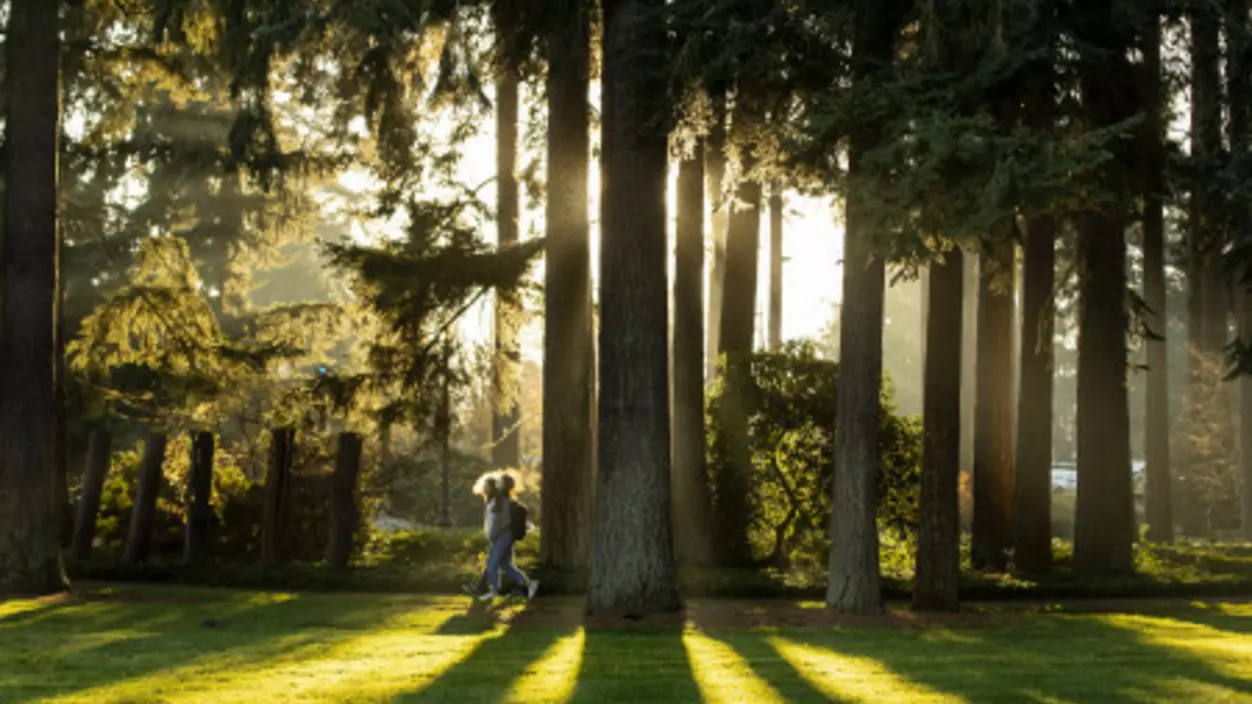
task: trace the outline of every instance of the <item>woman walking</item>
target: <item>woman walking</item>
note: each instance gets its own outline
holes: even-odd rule
[[[513,550],[516,536],[524,534],[524,525],[514,526],[514,520],[525,521],[524,511],[520,516],[512,500],[512,493],[516,485],[513,477],[506,472],[500,475],[486,474],[477,481],[473,492],[484,499],[484,531],[490,543],[484,572],[477,585],[465,588],[468,594],[489,602],[499,596],[499,570],[503,571],[518,584],[525,586],[528,598],[534,598],[539,585],[538,581],[530,579],[513,564]]]

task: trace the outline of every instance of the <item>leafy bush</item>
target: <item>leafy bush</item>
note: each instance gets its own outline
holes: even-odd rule
[[[818,569],[826,563],[834,457],[834,428],[838,364],[819,357],[811,342],[789,343],[780,353],[759,353],[725,362],[728,375],[744,373],[732,366],[746,364],[751,383],[743,400],[748,414],[752,471],[749,481],[749,516],[753,558],[779,568]],[[897,417],[892,410],[890,384],[883,385],[880,443],[881,469],[877,479],[881,528],[892,533],[909,536],[916,526],[921,452],[921,419]],[[724,425],[725,384],[715,385],[709,400],[709,463],[715,507],[718,503],[719,474],[728,472],[733,439]],[[723,520],[743,520],[743,517],[727,517]]]

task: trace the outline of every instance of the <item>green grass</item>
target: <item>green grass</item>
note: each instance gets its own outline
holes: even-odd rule
[[[880,619],[840,621],[811,603],[695,601],[684,618],[625,626],[583,625],[577,600],[545,599],[528,608],[519,604],[471,611],[466,598],[257,592],[156,587],[91,589],[71,598],[0,602],[0,703],[79,702],[97,704],[144,702],[364,702],[383,701],[766,702],[791,701],[904,702],[1252,702],[1252,603],[1122,602],[1111,611],[1144,610],[1143,614],[1056,612],[1047,608],[1002,608],[921,622],[903,611]]]
[[[180,555],[158,556],[146,565],[119,564],[113,555],[101,554],[90,562],[70,564],[70,577],[77,581],[146,583],[302,591],[350,591],[404,593],[452,593],[480,572],[486,543],[479,530],[470,529],[425,529],[417,531],[374,535],[350,571],[338,572],[319,564],[293,564],[277,569],[262,568],[257,559],[220,562],[198,567],[185,567]],[[1172,545],[1136,544],[1135,574],[1113,577],[1093,577],[1076,574],[1070,566],[1072,543],[1056,540],[1053,547],[1055,563],[1052,575],[1034,579],[968,570],[968,542],[964,546],[966,567],[961,579],[962,598],[974,600],[1031,600],[1087,597],[1252,596],[1252,544],[1183,542]],[[824,596],[828,574],[821,560],[806,560],[807,569],[777,570],[680,569],[679,577],[683,594],[705,598],[769,598],[814,599]],[[881,568],[888,596],[907,600],[911,589],[914,558],[911,544],[889,538],[882,543]],[[538,536],[532,533],[518,546],[517,561],[524,570],[542,578],[547,594],[579,595],[585,590],[585,574],[550,572],[537,567]],[[819,557],[824,558],[828,551],[822,546]]]

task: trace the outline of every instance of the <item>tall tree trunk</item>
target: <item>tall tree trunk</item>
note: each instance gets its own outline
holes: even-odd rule
[[[355,433],[345,432],[340,434],[332,480],[329,541],[327,552],[327,563],[330,568],[340,570],[347,569],[352,553],[355,533],[359,525],[359,512],[357,498],[357,487],[362,454],[362,440]]]
[[[6,147],[4,151],[4,233],[0,238],[0,458],[0,594],[25,593],[41,595],[67,588],[61,557],[56,488],[58,352],[59,237],[57,224],[58,142],[60,123],[58,4],[41,0],[15,0],[10,3],[6,48],[7,65],[14,68],[5,74]]]
[[[748,522],[752,467],[748,401],[752,381],[750,365],[754,335],[760,236],[760,213],[762,190],[759,182],[745,181],[737,186],[736,199],[743,205],[731,211],[727,240],[725,278],[733,284],[723,291],[720,341],[720,355],[725,362],[723,392],[718,405],[718,441],[724,445],[724,460],[714,473],[716,488],[716,529],[720,563],[729,566],[744,566],[752,562]]]
[[[547,93],[548,104],[545,302],[543,380],[541,555],[546,564],[557,567],[585,566],[590,558],[593,529],[595,458],[595,361],[590,266],[588,194],[589,143],[590,19],[582,3],[577,11],[566,14],[547,38],[548,60]]]
[[[1240,381],[1240,435],[1241,515],[1241,525],[1243,538],[1248,541],[1252,541],[1252,375],[1244,374]],[[1241,336],[1245,345],[1252,345],[1252,295],[1245,291],[1242,293]]]
[[[69,495],[69,427],[68,423],[66,391],[65,317],[64,313],[65,285],[57,285],[55,374],[56,378],[55,417],[55,443],[56,459],[53,496],[60,546],[63,550],[69,548],[73,529],[73,515]]]
[[[673,461],[672,488],[676,557],[681,564],[708,564],[711,559],[709,500],[705,447],[703,299],[704,241],[704,146],[698,142],[694,154],[680,162],[678,173],[675,275],[673,285],[674,308],[672,389]]]
[[[1247,157],[1252,151],[1252,33],[1252,21],[1249,17],[1250,0],[1229,0],[1228,17],[1241,19],[1227,24],[1227,76],[1230,117],[1228,122],[1232,152]],[[1245,375],[1240,380],[1240,438],[1239,448],[1241,484],[1241,505],[1242,533],[1245,539],[1252,540],[1252,375]],[[1236,298],[1239,302],[1239,331],[1244,344],[1252,344],[1252,295],[1247,288],[1252,281],[1243,281],[1236,289]],[[1246,238],[1252,225],[1252,208],[1245,202],[1237,217]]]
[[[977,569],[1006,570],[1008,565],[1007,549],[1011,544],[1011,520],[1013,465],[1013,376],[1012,347],[1014,258],[1012,241],[1005,239],[983,254],[979,290],[976,426],[975,433],[974,500],[973,531],[971,550],[972,564]]]
[[[980,264],[977,256],[962,256],[962,354],[960,429],[960,471],[969,477],[973,475],[974,468],[977,385],[979,297]],[[967,521],[970,516],[963,516]]]
[[[960,418],[963,339],[952,331],[963,329],[964,254],[958,249],[946,254],[941,262],[932,263],[929,270],[928,308],[924,381],[923,450],[917,551],[913,603],[914,609],[956,611],[959,607],[960,541],[959,481],[960,473]]]
[[[1110,208],[1110,212],[1088,211],[1077,216],[1079,280],[1077,463],[1078,484],[1075,527],[1074,566],[1089,573],[1122,573],[1132,571],[1134,521],[1128,411],[1126,334],[1127,330],[1125,222],[1119,211]],[[1100,47],[1099,51],[1087,48],[1080,53],[1077,71],[1086,127],[1098,130],[1123,121],[1140,107],[1120,98],[1134,77],[1126,55],[1134,41],[1134,28],[1117,16],[1115,0],[1089,1],[1089,16],[1077,38],[1082,45]],[[1120,144],[1112,159],[1092,174],[1091,186],[1116,204],[1130,199],[1120,172],[1131,161],[1129,149]]]
[[[440,527],[451,527],[450,504],[450,490],[452,455],[451,441],[452,433],[451,375],[449,367],[453,346],[446,343],[442,361],[443,371],[440,387],[440,404],[435,417],[435,432],[440,445],[440,507],[437,523]]]
[[[215,436],[210,431],[193,433],[191,448],[189,483],[191,498],[185,531],[185,542],[184,559],[186,564],[194,564],[200,562],[208,551],[211,538],[213,515],[210,503],[213,473],[215,445]]]
[[[768,350],[775,352],[780,350],[782,341],[783,263],[783,201],[780,186],[774,185],[769,200],[770,244],[770,276],[768,336]]]
[[[1146,324],[1158,338],[1147,338],[1147,387],[1145,417],[1146,473],[1146,517],[1148,525],[1147,540],[1154,542],[1172,542],[1174,534],[1171,486],[1168,351],[1166,339],[1168,326],[1165,274],[1164,209],[1165,150],[1163,114],[1165,99],[1161,60],[1162,41],[1160,20],[1154,16],[1150,21],[1144,43],[1145,66],[1149,104],[1144,129],[1149,158],[1149,174],[1145,181],[1143,222],[1144,300],[1147,307]]]
[[[166,452],[167,438],[164,434],[150,433],[146,439],[139,469],[139,478],[134,497],[128,535],[123,554],[123,562],[130,564],[138,564],[146,561],[149,554],[152,529],[155,516],[157,502],[163,478],[163,466]]]
[[[1206,383],[1203,368],[1221,356],[1225,340],[1225,307],[1219,277],[1217,255],[1217,229],[1212,218],[1215,208],[1201,187],[1195,187],[1190,195],[1188,206],[1188,329],[1189,343],[1187,407],[1183,418],[1187,420],[1201,417],[1200,407],[1221,402],[1224,391]],[[1211,169],[1222,148],[1222,96],[1220,70],[1220,20],[1215,8],[1199,2],[1191,10],[1191,153],[1203,169]],[[1205,532],[1206,518],[1205,503],[1194,480],[1205,459],[1188,446],[1184,455],[1184,480],[1180,485],[1180,514],[1182,529],[1187,535],[1199,535]],[[1213,427],[1194,430],[1211,436]]]
[[[879,439],[882,379],[882,346],[885,273],[883,260],[874,249],[877,234],[862,188],[870,180],[861,156],[878,145],[883,135],[876,126],[864,126],[850,135],[840,333],[839,383],[837,389],[835,428],[836,443],[829,558],[830,574],[826,598],[827,607],[843,613],[873,613],[882,609],[877,520],[877,477],[880,470]],[[873,74],[891,63],[899,17],[867,4],[856,20],[853,40],[854,80],[861,83],[872,80]]]
[[[1014,566],[1020,572],[1027,574],[1044,574],[1050,571],[1052,561],[1051,540],[1051,487],[1054,311],[1051,300],[1054,286],[1056,221],[1049,216],[1032,217],[1027,223],[1023,274],[1024,284],[1021,325],[1020,366],[1020,384],[1018,399],[1013,523],[1014,533]]]
[[[670,432],[668,398],[668,324],[666,196],[667,135],[663,117],[667,113],[665,0],[611,0],[604,2],[602,141],[603,196],[602,201],[600,378],[596,534],[587,599],[588,612],[638,615],[675,610],[680,606],[673,560],[670,505]]]
[[[1078,431],[1078,486],[1075,531],[1074,563],[1081,569],[1092,572],[1128,572],[1132,569],[1133,507],[1126,380],[1127,368],[1125,337],[1128,323],[1124,300],[1126,282],[1124,224],[1118,218],[1092,213],[1079,217],[1080,303],[1077,425]]]
[[[290,527],[291,471],[294,455],[294,428],[287,427],[271,429],[271,440],[270,453],[264,488],[264,503],[261,536],[261,559],[264,567],[277,567],[287,561],[288,535]]]
[[[103,486],[111,463],[111,435],[107,430],[97,429],[91,433],[86,465],[77,509],[71,548],[74,559],[81,561],[89,560],[91,556]]]
[[[517,336],[521,313],[518,298],[514,292],[497,291],[494,326],[495,338],[493,425],[493,465],[498,468],[517,468],[520,461],[520,405],[518,401],[518,370],[520,359]],[[519,89],[517,75],[506,68],[500,70],[496,80],[497,176],[497,242],[500,248],[515,244],[519,238],[519,194],[516,174]]]
[[[717,376],[720,351],[720,336],[726,275],[726,248],[729,220],[729,200],[724,194],[726,171],[726,129],[724,104],[725,98],[724,93],[713,88],[710,92],[714,107],[714,119],[706,144],[706,192],[711,214],[711,259],[708,283],[708,301],[705,333],[706,347],[706,384],[711,384]]]

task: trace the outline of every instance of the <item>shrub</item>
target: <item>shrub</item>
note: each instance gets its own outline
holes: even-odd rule
[[[753,558],[779,568],[818,568],[826,562],[834,456],[834,426],[838,364],[819,357],[812,343],[790,343],[779,353],[760,353],[724,362],[729,373],[745,373],[732,365],[747,365],[747,376],[751,381],[743,400],[748,415],[751,464],[748,507]],[[887,532],[910,535],[916,526],[921,452],[921,420],[895,416],[889,383],[884,385],[880,439],[881,470],[877,478],[880,526]],[[729,456],[733,449],[722,419],[725,385],[717,384],[711,392],[709,402],[709,437],[708,456],[714,505],[720,521],[745,520],[743,516],[726,516],[718,492],[727,490],[718,476],[728,471]]]

